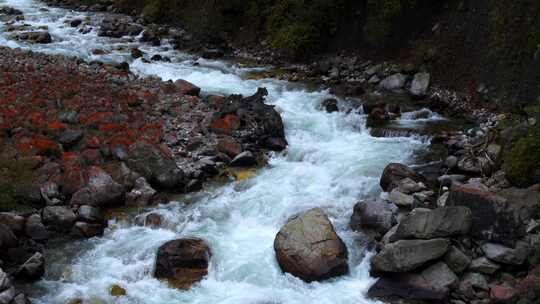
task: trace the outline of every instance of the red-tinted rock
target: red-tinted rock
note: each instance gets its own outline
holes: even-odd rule
[[[31,144],[37,155],[49,156],[56,155],[60,155],[61,153],[61,148],[59,144],[49,139],[43,138],[37,138],[33,139]]]
[[[98,137],[94,136],[91,137],[86,140],[86,144],[88,148],[92,148],[96,149],[100,147],[101,143],[101,142]]]
[[[83,160],[85,164],[90,165],[98,165],[102,163],[103,163],[104,159],[99,149],[86,149],[82,151],[81,155]]]
[[[242,146],[237,141],[230,137],[222,137],[218,142],[218,151],[222,152],[233,158],[235,157],[243,151]]]
[[[75,163],[68,163],[64,165],[64,172],[61,181],[62,189],[62,193],[68,196],[70,196],[74,193],[86,185],[86,178],[85,171],[79,164]]]
[[[200,88],[189,82],[181,79],[177,80],[175,83],[179,90],[182,94],[187,95],[198,96],[201,90]]]
[[[513,288],[507,285],[499,285],[492,287],[490,290],[490,296],[493,301],[506,303],[516,296],[516,290]]]
[[[527,292],[531,292],[535,293],[537,297],[540,297],[540,265],[538,265],[533,269],[532,269],[526,277],[520,282],[518,286],[518,290],[519,294],[526,294]]]
[[[228,134],[232,134],[232,132],[236,130],[240,127],[241,123],[240,119],[236,115],[232,114],[227,114],[225,117],[218,119],[211,123],[209,129],[217,133]]]
[[[159,279],[167,279],[176,287],[184,289],[188,289],[193,284],[203,279],[208,273],[208,268],[211,255],[210,249],[206,243],[202,240],[193,238],[194,239],[182,239],[170,241],[161,246],[158,250],[154,276]]]

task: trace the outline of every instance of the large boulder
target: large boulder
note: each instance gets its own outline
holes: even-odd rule
[[[71,205],[78,205],[76,206],[88,205],[100,207],[105,206],[118,206],[123,204],[125,190],[122,185],[114,181],[112,177],[99,167],[93,167],[88,168],[88,180],[87,185],[74,194],[71,200]]]
[[[415,74],[413,79],[409,90],[410,94],[416,97],[424,97],[427,93],[430,83],[430,75],[429,73],[421,72],[423,73],[419,73]]]
[[[353,230],[358,231],[363,230],[361,229],[374,231],[381,235],[383,235],[391,229],[397,222],[397,217],[398,209],[396,205],[380,201],[369,200],[367,201],[358,202],[354,207],[354,211],[351,217],[350,225]]]
[[[161,188],[175,190],[183,190],[184,186],[184,173],[177,165],[173,158],[168,156],[162,151],[153,145],[144,141],[139,141],[129,147],[127,161],[128,167],[142,175],[151,184],[158,188]]]
[[[208,268],[211,255],[210,247],[202,240],[194,238],[188,238],[169,241],[160,247],[157,254],[154,276],[159,279],[166,279],[178,288],[186,289],[191,287],[195,283],[203,279],[208,273]]]
[[[209,129],[214,132],[232,135],[237,138],[243,143],[254,145],[261,148],[278,151],[284,150],[287,146],[287,142],[285,138],[284,125],[281,117],[273,106],[265,104],[265,98],[268,94],[267,90],[263,88],[259,88],[257,92],[252,96],[244,98],[240,95],[232,95],[228,97],[213,118],[213,122],[209,125]]]
[[[400,183],[403,179],[408,178],[416,182],[420,182],[425,183],[426,181],[425,177],[405,165],[397,163],[392,163],[387,165],[382,174],[380,181],[380,185],[383,190],[387,192],[391,192],[395,188],[399,188]]]
[[[512,246],[516,240],[525,236],[526,232],[526,225],[523,224],[528,222],[537,214],[540,201],[534,200],[534,191],[529,192],[533,199],[515,195],[511,196],[511,191],[503,192],[510,200],[502,196],[481,189],[472,185],[465,185],[453,183],[447,202],[448,206],[464,206],[469,208],[472,213],[472,219],[471,234],[476,238],[506,244]],[[520,194],[526,193],[518,190],[512,190]]]
[[[277,235],[274,242],[274,247],[279,265],[284,272],[287,272],[308,282],[322,280],[337,276],[342,275],[348,272],[347,254],[347,248],[343,242],[336,233],[331,223],[328,218],[321,209],[315,208],[292,218],[283,226]]]
[[[385,90],[387,91],[398,92],[402,90],[407,80],[407,76],[403,74],[399,73],[388,76],[379,83],[379,89]]]
[[[446,239],[433,239],[431,240],[401,240],[394,243],[386,244],[383,248],[371,261],[373,271],[378,272],[405,272],[413,270],[421,266],[430,261],[436,260],[444,255],[450,249],[450,241]]]
[[[42,219],[45,224],[53,227],[59,231],[65,231],[70,230],[77,217],[71,208],[66,206],[48,206],[43,209],[42,214]]]
[[[447,237],[455,235],[463,235],[468,233],[470,229],[472,220],[470,209],[459,206],[454,207],[445,207],[432,210],[426,209],[415,209],[401,221],[398,225],[397,231],[394,235],[394,240],[405,239],[429,239],[443,237]]]

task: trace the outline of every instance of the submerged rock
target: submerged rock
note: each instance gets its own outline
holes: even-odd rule
[[[321,107],[328,113],[338,112],[339,111],[338,104],[338,100],[334,98],[329,98],[331,99],[327,99],[322,102]]]
[[[11,37],[14,39],[18,40],[27,41],[31,43],[46,44],[48,44],[52,42],[52,38],[48,31],[34,31],[32,32],[26,32],[17,34]]]
[[[116,284],[114,284],[110,287],[109,291],[110,295],[115,297],[119,297],[127,295],[127,291],[122,287]]]
[[[316,208],[294,217],[287,222],[280,230],[275,239],[274,244],[274,248],[278,262],[282,270],[302,279],[307,282],[318,281],[345,274],[348,272],[347,254],[347,248],[343,242],[336,233],[330,221],[321,209]]]
[[[157,254],[154,276],[159,279],[166,279],[175,287],[183,289],[188,289],[195,283],[203,279],[208,273],[208,268],[211,255],[210,248],[203,240],[194,238],[188,239],[181,239],[169,241],[160,247]]]

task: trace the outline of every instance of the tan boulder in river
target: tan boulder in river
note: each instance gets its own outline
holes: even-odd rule
[[[348,273],[347,254],[347,248],[343,242],[336,233],[331,223],[328,218],[321,209],[315,208],[292,218],[281,229],[277,235],[274,242],[274,247],[278,262],[282,270],[302,279],[307,282],[323,280]]]

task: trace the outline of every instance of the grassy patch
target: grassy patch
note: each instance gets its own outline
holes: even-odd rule
[[[32,177],[33,179],[32,171],[34,163],[30,161],[9,159],[11,158],[0,157],[0,211],[23,211],[29,208],[25,198],[28,190],[32,185]]]

